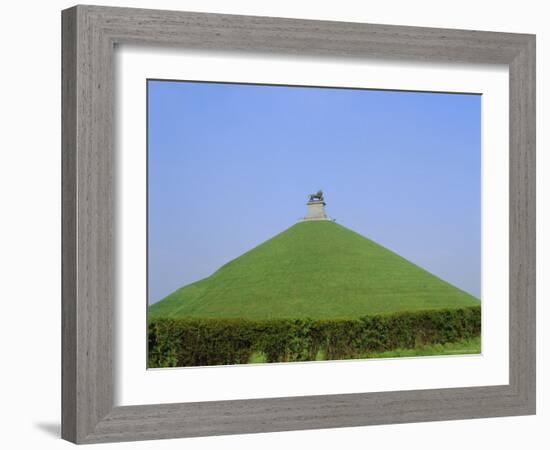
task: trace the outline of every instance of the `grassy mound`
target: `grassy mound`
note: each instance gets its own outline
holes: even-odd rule
[[[223,266],[209,277],[181,288],[149,308],[149,319],[186,317],[205,318],[243,318],[260,320],[290,318],[339,319],[355,318],[367,315],[399,312],[479,306],[480,300],[453,286],[380,245],[332,221],[300,222]]]

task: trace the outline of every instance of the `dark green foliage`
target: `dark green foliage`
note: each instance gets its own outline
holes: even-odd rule
[[[260,320],[232,319],[154,319],[149,322],[148,363],[149,368],[238,364],[248,363],[253,352],[264,353],[268,362],[308,361],[315,360],[319,351],[323,351],[325,359],[332,360],[359,358],[374,352],[385,352],[397,349],[410,349],[429,344],[444,344],[479,336],[481,329],[481,307],[475,306],[464,308],[409,312],[381,315],[366,316],[359,319],[339,320],[286,319]]]
[[[196,366],[230,364],[246,363],[250,358],[254,341],[259,334],[254,330],[253,322],[237,319],[228,319],[218,320],[214,319],[198,320],[165,319],[149,322],[149,342],[148,351],[149,367],[163,367]]]

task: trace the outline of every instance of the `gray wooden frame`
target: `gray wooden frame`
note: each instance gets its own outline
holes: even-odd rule
[[[534,35],[318,21],[87,6],[76,6],[62,12],[62,226],[62,438],[78,443],[86,443],[277,431],[531,414],[535,413],[535,41]],[[391,392],[113,407],[113,366],[112,357],[114,274],[113,253],[114,177],[113,170],[113,49],[118,43],[151,44],[189,48],[355,58],[378,57],[414,60],[506,64],[509,68],[510,94],[510,301],[509,385]]]

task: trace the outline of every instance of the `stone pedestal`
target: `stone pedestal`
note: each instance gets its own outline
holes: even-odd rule
[[[332,220],[326,215],[325,208],[326,203],[323,201],[311,201],[307,203],[308,210],[306,215],[302,220]]]

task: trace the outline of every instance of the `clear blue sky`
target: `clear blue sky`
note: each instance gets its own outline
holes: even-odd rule
[[[225,263],[291,226],[306,213],[307,194],[323,189],[329,215],[339,223],[376,241],[460,288],[480,298],[480,217],[481,97],[477,95],[223,84],[149,80],[148,85],[148,225],[149,303],[156,302],[179,287],[208,276]]]

